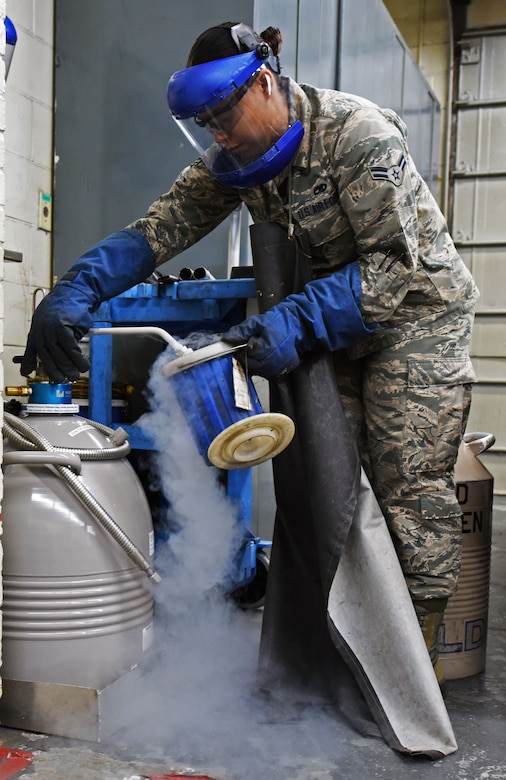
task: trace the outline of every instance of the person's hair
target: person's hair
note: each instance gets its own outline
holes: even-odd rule
[[[231,28],[235,26],[237,22],[225,22],[219,25],[209,28],[198,36],[190,51],[187,62],[188,67],[232,56],[249,51],[252,48],[241,42],[237,44],[231,34]],[[282,41],[281,31],[277,28],[269,27],[259,35],[255,34],[258,42],[265,41],[271,49],[274,56],[278,57]]]

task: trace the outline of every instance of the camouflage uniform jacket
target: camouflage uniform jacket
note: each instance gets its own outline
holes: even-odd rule
[[[332,90],[321,90],[286,79],[295,116],[304,124],[305,134],[291,165],[270,183],[249,189],[233,189],[217,182],[200,159],[183,171],[170,190],[155,201],[145,217],[130,225],[143,234],[155,251],[158,264],[164,263],[211,231],[244,201],[254,222],[275,221],[288,226],[290,219],[308,231],[313,251],[314,277],[326,276],[346,264],[358,259],[362,278],[362,309],[364,321],[380,323],[377,331],[354,349],[354,358],[405,339],[411,340],[429,334],[437,321],[438,328],[450,323],[459,312],[472,311],[478,294],[473,279],[456,250],[443,217],[429,189],[417,171],[408,151],[405,125],[393,111],[381,108],[364,99]]]

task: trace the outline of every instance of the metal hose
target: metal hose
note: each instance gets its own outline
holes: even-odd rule
[[[116,326],[114,327],[103,327],[90,329],[89,333],[92,335],[150,335],[161,339],[171,346],[178,357],[194,351],[180,342],[164,329],[156,326]]]
[[[54,463],[53,467],[75,495],[120,546],[139,569],[145,573],[150,579],[157,583],[161,580],[159,574],[153,570],[149,562],[138,548],[90,492],[81,479],[70,467]],[[25,421],[7,412],[4,412],[3,432],[9,441],[25,449],[35,449],[52,453],[64,451],[68,448],[56,448],[48,440]],[[108,450],[85,450],[86,453],[95,452],[108,452]],[[79,455],[80,450],[71,450]]]
[[[40,450],[77,453],[82,460],[108,460],[119,459],[129,454],[131,448],[126,438],[126,433],[121,429],[112,429],[100,423],[88,419],[87,422],[109,438],[115,446],[111,448],[86,448],[78,449],[62,447],[55,447],[42,435],[18,417],[4,411],[4,420],[9,422],[4,424],[4,433],[11,442],[21,449]]]

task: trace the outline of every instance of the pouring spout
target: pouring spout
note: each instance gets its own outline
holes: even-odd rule
[[[90,334],[97,335],[103,334],[114,335],[151,335],[160,338],[170,345],[174,351],[179,357],[193,352],[192,349],[182,344],[164,329],[156,326],[119,326],[117,327],[112,327],[94,328],[90,329]]]

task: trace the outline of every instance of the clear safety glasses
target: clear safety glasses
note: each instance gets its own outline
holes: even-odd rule
[[[205,129],[212,134],[231,132],[242,116],[242,111],[239,104],[258,76],[258,70],[226,101],[202,115],[194,117],[195,124],[200,128]]]

